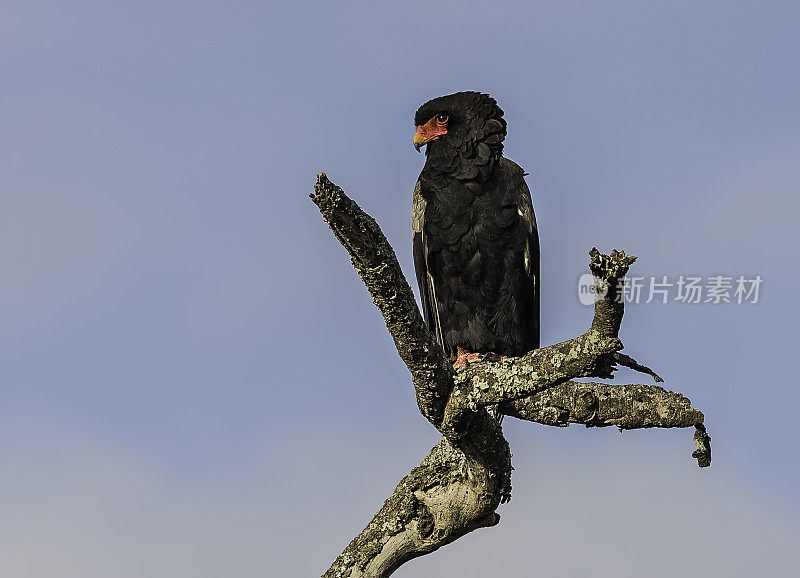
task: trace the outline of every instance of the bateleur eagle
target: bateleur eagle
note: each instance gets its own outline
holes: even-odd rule
[[[416,149],[425,146],[426,161],[414,190],[412,220],[414,261],[425,321],[458,370],[465,368],[469,362],[521,355],[539,346],[540,322],[539,240],[530,192],[524,180],[525,173],[518,165],[502,156],[506,127],[502,109],[490,95],[469,91],[436,98],[422,105],[415,114],[416,133],[412,141]]]

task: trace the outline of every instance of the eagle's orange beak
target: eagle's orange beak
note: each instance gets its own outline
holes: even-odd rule
[[[429,140],[425,136],[422,132],[423,126],[418,126],[412,141],[415,149],[419,152],[421,147]]]
[[[446,123],[437,122],[436,117],[432,117],[426,124],[418,126],[412,141],[415,149],[419,152],[420,148],[425,144],[447,133]]]

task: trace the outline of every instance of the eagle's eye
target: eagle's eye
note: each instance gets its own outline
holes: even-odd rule
[[[447,122],[449,118],[448,115],[444,114],[440,114],[436,117],[437,123],[442,124],[448,123]]]

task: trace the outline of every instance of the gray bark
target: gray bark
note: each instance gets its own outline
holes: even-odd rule
[[[616,297],[620,282],[636,258],[614,250],[607,256],[592,248],[589,265],[599,292],[589,330],[573,339],[529,352],[523,357],[474,364],[456,375],[438,343],[426,327],[393,250],[376,223],[321,172],[311,196],[339,242],[348,250],[353,264],[385,320],[399,354],[410,371],[419,410],[442,435],[442,440],[399,484],[367,526],[336,559],[323,577],[387,577],[406,561],[431,552],[476,529],[498,524],[497,506],[511,498],[511,453],[500,424],[487,410],[548,425],[565,426],[574,423],[600,427],[614,425],[622,429],[658,427],[695,427],[696,457],[701,468],[710,464],[710,440],[703,425],[703,416],[685,397],[657,386],[580,383],[575,378],[611,378],[618,364],[661,378],[620,351],[622,347],[618,334],[624,311],[623,300]]]

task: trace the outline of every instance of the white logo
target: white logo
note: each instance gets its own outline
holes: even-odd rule
[[[607,284],[603,284],[602,289],[599,283],[597,283],[591,273],[585,273],[579,278],[578,285],[578,296],[581,304],[589,306],[606,296],[608,290]]]

